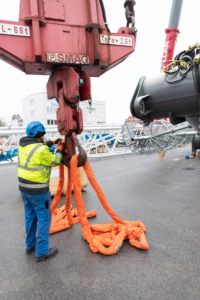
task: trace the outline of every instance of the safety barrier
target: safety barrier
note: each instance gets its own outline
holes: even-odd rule
[[[141,221],[132,222],[128,221],[123,221],[110,207],[106,199],[106,198],[97,182],[88,160],[84,166],[84,170],[102,205],[114,222],[103,224],[89,225],[88,218],[97,215],[95,210],[86,213],[83,200],[79,175],[77,166],[78,162],[78,155],[73,156],[70,165],[72,166],[68,170],[68,182],[65,207],[64,205],[59,209],[56,208],[59,202],[61,196],[63,183],[64,183],[64,166],[60,164],[60,178],[57,193],[54,198],[51,208],[52,214],[52,221],[50,233],[54,233],[70,227],[77,222],[81,222],[83,238],[89,243],[90,248],[94,253],[99,252],[106,255],[117,254],[123,243],[123,241],[128,239],[131,245],[141,249],[146,250],[149,248],[145,235],[146,229],[144,225]],[[77,209],[72,209],[71,202],[72,185],[73,183],[74,195]]]

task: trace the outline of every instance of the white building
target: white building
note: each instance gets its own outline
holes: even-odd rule
[[[19,121],[16,119],[14,120],[8,121],[6,124],[6,126],[10,127],[12,130],[12,127],[23,127],[23,121]]]
[[[23,126],[26,126],[29,122],[34,121],[38,121],[45,125],[57,125],[56,111],[59,106],[56,99],[49,100],[46,93],[40,93],[34,94],[29,96],[22,100],[23,122]],[[84,124],[88,125],[97,124],[106,124],[106,115],[105,102],[93,100],[92,103],[92,111],[87,101],[80,102],[80,106],[83,112],[83,120]]]
[[[106,122],[106,112],[105,103],[106,102],[93,100],[92,102],[92,106],[90,108],[88,101],[86,101],[80,102],[80,106],[82,110],[83,116],[83,120],[84,124],[88,125],[105,124]]]

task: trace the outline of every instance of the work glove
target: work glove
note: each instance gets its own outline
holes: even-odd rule
[[[53,146],[53,141],[50,140],[46,142],[46,144],[49,148]]]
[[[57,150],[61,150],[62,151],[64,149],[65,141],[64,139],[60,139],[62,140],[58,143]]]
[[[53,145],[57,144],[63,139],[59,138],[53,141]]]
[[[50,140],[46,142],[46,144],[48,147],[52,147],[53,145],[58,144],[61,140],[61,138],[58,138],[58,139],[51,141]]]

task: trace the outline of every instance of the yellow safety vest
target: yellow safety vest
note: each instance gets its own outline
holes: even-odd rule
[[[18,168],[19,186],[23,188],[23,187],[28,189],[31,188],[35,189],[39,188],[48,187],[50,178],[51,171],[51,167],[57,166],[61,163],[62,157],[61,153],[52,154],[47,146],[41,143],[34,143],[36,144],[31,144],[23,147],[19,145],[18,152]],[[24,179],[24,182],[20,182],[20,179]],[[33,184],[26,182],[27,181],[31,181]],[[39,183],[37,184],[34,183]]]

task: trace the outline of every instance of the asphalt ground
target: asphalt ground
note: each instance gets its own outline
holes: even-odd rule
[[[34,252],[30,255],[25,255],[24,211],[22,199],[18,190],[16,165],[0,165],[0,300],[70,299],[121,300],[132,299],[169,300],[200,299],[200,205],[199,192],[200,162],[199,158],[185,160],[185,155],[190,154],[190,147],[167,152],[163,162],[158,161],[158,155],[148,156],[138,156],[134,155],[92,162],[91,165],[98,181],[107,198],[112,209],[125,220],[133,221],[140,220],[144,223],[147,229],[147,239],[150,246],[148,251],[139,250],[131,246],[126,240],[117,255],[109,256],[91,252],[88,243],[82,239],[80,222],[67,230],[50,236],[50,246],[56,246],[59,250],[59,254],[53,258],[36,264]],[[86,210],[97,209],[97,218],[90,219],[90,224],[111,222],[110,218],[104,210],[90,185],[88,186],[83,194]],[[64,197],[62,197],[60,205],[64,204]],[[74,197],[71,202],[74,206]],[[185,170],[186,167],[193,170]]]

